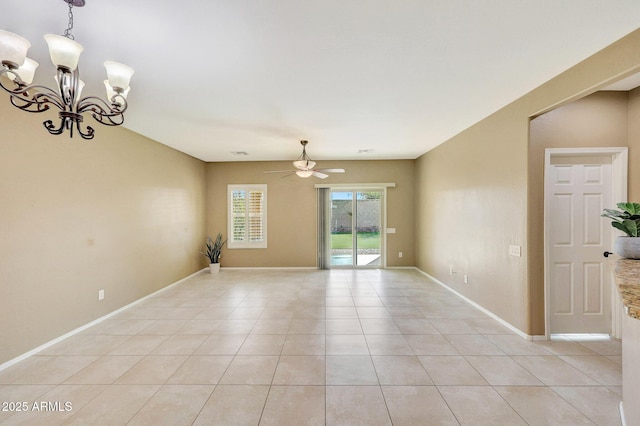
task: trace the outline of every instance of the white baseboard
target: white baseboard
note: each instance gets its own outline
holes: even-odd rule
[[[468,298],[439,280],[425,272],[416,267],[415,269],[432,280],[470,304],[495,320],[507,328],[525,339],[530,340],[546,340],[546,336],[535,336],[529,335],[498,316],[492,312]]]
[[[414,266],[389,266],[380,269],[395,270],[416,270],[420,271]]]
[[[535,341],[546,340],[550,340],[544,335],[532,335],[531,338],[531,340]]]
[[[623,426],[627,426],[627,425],[624,412],[623,402],[621,401],[619,405],[619,410],[620,414],[621,424]]]
[[[31,350],[0,365],[0,371],[10,367],[23,360],[44,350],[99,323],[116,315],[141,302],[149,298],[167,290],[183,282],[188,279],[205,271],[208,271],[208,268],[197,271],[190,275],[164,287],[152,293],[126,305],[112,312],[73,330]]]
[[[320,270],[315,266],[313,267],[221,267],[221,270]]]

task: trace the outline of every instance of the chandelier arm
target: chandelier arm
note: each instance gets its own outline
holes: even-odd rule
[[[13,89],[5,86],[0,78],[0,87],[10,94],[10,100],[13,106],[25,111],[34,113],[43,112],[49,109],[49,105],[52,104],[61,110],[65,109],[63,101],[59,95],[53,90],[45,86],[39,85],[32,85],[28,86],[21,82],[14,82],[17,88]],[[11,71],[4,69],[0,69],[0,76]]]
[[[53,135],[61,135],[65,130],[69,130],[71,139],[73,136],[73,130],[74,124],[77,131],[84,140],[89,140],[94,138],[95,131],[93,127],[87,125],[86,131],[83,131],[80,124],[82,120],[73,117],[74,113],[67,114],[61,113],[60,120],[60,124],[57,128],[51,119],[42,123],[49,133]]]
[[[76,121],[76,127],[78,132],[83,139],[88,140],[93,139],[95,131],[93,127],[89,126],[86,126],[86,132],[83,132],[81,127],[80,125],[80,121]]]
[[[10,103],[15,107],[27,112],[37,113],[46,111],[49,109],[49,105],[37,102],[29,102],[19,97],[12,96],[10,99]],[[36,110],[31,108],[35,106]]]
[[[96,107],[100,109],[102,115],[119,115],[125,112],[128,106],[128,104],[125,98],[119,95],[116,95],[111,98],[111,104],[101,98],[94,96],[90,96],[80,99],[78,103],[77,109],[79,113],[90,111],[94,111],[93,108]],[[116,102],[116,98],[120,99]]]
[[[56,128],[52,120],[47,120],[43,122],[44,127],[45,127],[50,134],[54,135],[58,135],[62,134],[65,129],[66,120],[65,118],[61,118],[60,122],[60,126]]]
[[[17,91],[11,94],[10,101],[14,106],[24,111],[35,113],[43,112],[49,110],[49,105],[53,105],[59,109],[64,111],[64,107],[61,103],[61,100],[57,94],[52,92],[50,93],[45,93],[37,92],[29,98],[21,95],[29,93],[20,91],[20,94]],[[35,86],[31,86],[24,89],[27,90],[31,89]]]
[[[101,124],[109,126],[117,126],[123,124],[124,120],[124,116],[123,114],[126,110],[128,105],[125,98],[116,94],[111,100],[111,105],[101,98],[91,96],[81,99],[78,103],[77,108],[77,112],[81,114],[88,111],[92,113],[92,117]],[[121,104],[115,101],[116,97],[121,98]]]
[[[62,67],[58,67],[56,73],[56,77],[58,85],[58,93],[62,102],[63,108],[60,108],[67,111],[73,111],[76,98],[79,94],[81,89],[79,87],[80,80],[79,77],[79,72],[78,68],[71,71]]]
[[[65,105],[63,99],[59,96],[57,92],[45,86],[39,85],[32,85],[25,88],[25,93],[32,90],[36,92],[30,97],[35,103],[47,106],[44,110],[48,109],[48,104],[52,104],[61,110],[65,110]],[[42,112],[40,111],[30,111],[33,112]]]

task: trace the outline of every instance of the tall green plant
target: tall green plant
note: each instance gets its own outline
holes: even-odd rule
[[[620,210],[608,209],[604,209],[602,216],[612,219],[611,225],[615,228],[620,230],[625,233],[630,237],[640,237],[640,203],[618,203],[617,206]]]
[[[207,237],[205,245],[205,252],[199,252],[210,260],[210,263],[219,263],[220,259],[221,253],[222,248],[226,241],[226,240],[222,241],[222,235],[223,234],[219,233],[214,241],[211,237]]]

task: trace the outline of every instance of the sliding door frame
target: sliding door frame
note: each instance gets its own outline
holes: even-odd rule
[[[341,192],[360,192],[381,191],[380,250],[380,264],[373,266],[358,266],[356,261],[352,262],[352,265],[340,266],[335,266],[331,265],[330,254],[325,251],[325,255],[330,257],[327,260],[325,267],[332,269],[384,269],[387,265],[387,257],[386,253],[387,241],[387,188],[391,188],[395,187],[395,183],[369,183],[359,184],[356,183],[352,184],[318,184],[314,186],[317,188],[326,188],[331,193],[332,191]],[[318,235],[319,243],[318,245],[319,249],[330,250],[331,230],[331,226],[317,226],[322,230]],[[329,208],[324,206],[324,211],[318,211],[318,222],[323,217],[330,214],[330,208],[331,202],[329,199]],[[354,241],[357,234],[354,228]],[[354,258],[357,258],[357,253],[354,253]],[[354,251],[358,249],[354,244]],[[317,209],[323,208],[320,204]],[[318,265],[321,269],[324,265]],[[319,239],[323,239],[322,243]]]

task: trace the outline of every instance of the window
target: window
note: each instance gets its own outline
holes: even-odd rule
[[[228,185],[228,238],[227,247],[231,249],[236,248],[267,248],[267,224],[266,220],[267,192],[267,185]]]

